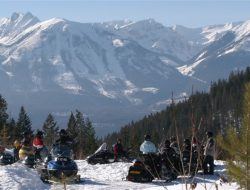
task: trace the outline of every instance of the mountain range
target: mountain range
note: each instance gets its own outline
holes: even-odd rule
[[[132,120],[136,120],[146,114],[160,110],[170,103],[172,91],[176,99],[182,99],[190,95],[193,86],[195,90],[208,90],[212,81],[227,77],[233,71],[245,69],[250,63],[250,21],[231,23],[195,28],[189,28],[179,25],[168,27],[151,19],[134,22],[129,20],[98,23],[81,23],[57,18],[41,21],[30,13],[13,13],[10,18],[0,18],[0,93],[8,100],[10,113],[14,116],[18,115],[19,106],[24,105],[31,117],[35,128],[40,128],[48,113],[55,115],[62,128],[66,126],[66,120],[70,112],[78,109],[84,112],[94,122],[98,134],[102,135],[113,130],[117,130],[122,125]]]

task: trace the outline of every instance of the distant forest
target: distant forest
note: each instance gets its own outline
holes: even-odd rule
[[[105,137],[104,141],[111,145],[115,142],[117,138],[121,138],[125,147],[131,147],[136,151],[138,151],[140,145],[144,139],[144,134],[150,134],[154,143],[160,145],[164,139],[176,136],[176,127],[178,130],[178,136],[182,139],[191,137],[193,128],[196,128],[198,137],[200,142],[204,141],[205,133],[207,130],[211,131],[215,134],[223,134],[229,126],[239,129],[241,125],[243,111],[242,108],[244,92],[244,87],[247,82],[250,82],[250,66],[244,71],[232,72],[227,80],[221,80],[211,83],[210,92],[196,92],[187,99],[177,102],[173,100],[172,104],[168,105],[163,111],[148,115],[136,122],[133,121],[121,128],[120,132],[115,132]]]

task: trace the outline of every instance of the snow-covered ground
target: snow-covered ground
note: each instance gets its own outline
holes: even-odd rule
[[[85,182],[80,184],[75,184],[67,185],[67,189],[88,190],[95,190],[99,189],[106,190],[140,190],[144,189],[149,190],[185,190],[185,184],[182,179],[178,179],[172,182],[168,183],[155,182],[142,184],[125,181],[124,180],[127,174],[128,169],[131,164],[127,163],[117,163],[101,165],[90,165],[85,161],[77,161],[81,178],[85,180]],[[27,168],[20,163],[16,163],[8,166],[0,166],[0,180],[1,178],[0,189],[3,190],[32,190],[63,189],[63,186],[59,184],[52,185],[44,184],[39,178],[37,174],[36,170]],[[218,186],[218,190],[235,190],[239,187],[234,183],[225,183],[220,181],[219,175],[210,176],[206,176],[198,175],[194,180],[194,182],[197,182],[197,186],[194,190],[205,190],[205,185],[207,190],[216,190],[216,183]],[[225,167],[224,162],[220,161],[216,161],[216,174],[225,174]],[[189,190],[190,185],[188,185]]]

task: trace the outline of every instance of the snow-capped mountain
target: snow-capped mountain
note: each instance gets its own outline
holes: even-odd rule
[[[0,92],[6,97],[12,111],[17,110],[19,105],[24,105],[32,114],[32,118],[39,120],[40,124],[49,112],[57,116],[67,116],[71,110],[79,109],[83,111],[99,126],[117,127],[133,119],[137,119],[143,115],[162,108],[168,103],[172,91],[180,98],[189,94],[192,84],[197,89],[208,89],[211,80],[226,76],[235,68],[242,68],[250,64],[245,61],[244,64],[237,65],[235,61],[241,61],[243,52],[249,52],[249,41],[248,37],[249,27],[248,22],[221,26],[213,26],[195,29],[189,29],[181,26],[167,27],[151,19],[137,22],[127,21],[117,21],[102,23],[79,23],[57,18],[41,21],[30,13],[23,14],[15,13],[9,18],[0,19]],[[228,65],[223,67],[227,70],[217,69],[220,60],[226,60],[229,54],[234,57]]]

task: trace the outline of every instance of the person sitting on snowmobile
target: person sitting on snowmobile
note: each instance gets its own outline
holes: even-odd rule
[[[27,156],[34,155],[34,153],[31,146],[30,147],[30,142],[26,140],[25,139],[22,143],[22,146],[20,150],[19,151],[19,158],[20,160],[24,160],[26,157]]]
[[[179,156],[171,146],[170,148],[170,141],[166,139],[164,143],[164,145],[161,154],[163,163],[166,167],[167,173],[168,173],[168,177],[170,177],[170,179],[176,179],[178,175],[178,171],[180,167],[180,160]]]
[[[59,133],[59,139],[56,140],[55,144],[64,145],[68,145],[66,146],[72,147],[72,146],[74,142],[74,140],[70,137],[65,129],[61,129]]]
[[[144,136],[144,141],[141,145],[140,147],[140,151],[144,154],[156,153],[157,151],[156,147],[151,141],[151,136],[148,134]]]
[[[34,139],[33,140],[33,144],[35,155],[35,159],[41,159],[41,157],[40,153],[43,148],[44,148],[43,137],[43,133],[42,131],[38,131],[36,134]]]
[[[125,152],[122,145],[121,140],[122,139],[118,138],[116,144],[114,146],[114,160],[115,162],[119,160],[117,159],[122,156],[125,156]]]
[[[32,132],[30,131],[25,131],[23,134],[23,140],[22,138],[21,142],[22,147],[24,144],[31,146],[32,146]]]
[[[13,144],[14,146],[13,152],[14,156],[14,160],[15,162],[19,160],[19,151],[21,148],[21,144],[19,140],[15,140]]]
[[[171,142],[170,147],[174,149],[177,155],[178,154],[179,155],[180,154],[180,150],[175,136],[172,136],[170,139],[170,144]]]
[[[141,144],[140,148],[140,150],[143,154],[142,155],[142,161],[152,177],[156,178],[160,178],[161,174],[161,161],[160,156],[159,156],[156,154],[157,152],[156,146],[151,142],[151,136],[148,134],[144,136],[144,142]]]
[[[204,174],[208,174],[213,175],[214,173],[214,157],[215,147],[215,143],[213,138],[213,134],[212,132],[208,132],[206,133],[207,137],[207,140],[204,151],[204,154],[205,158],[204,156],[203,166]],[[209,166],[209,171],[208,168],[208,164]]]

